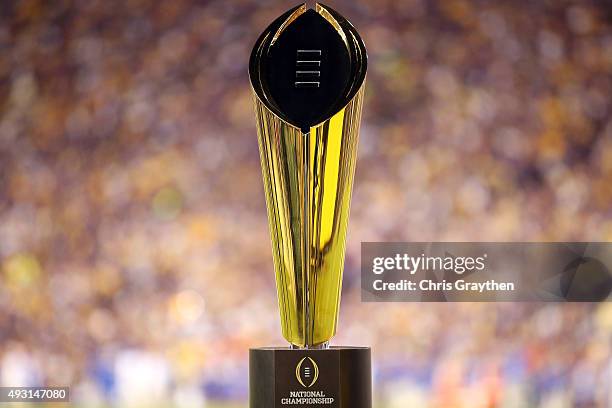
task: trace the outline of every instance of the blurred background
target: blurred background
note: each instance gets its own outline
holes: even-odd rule
[[[0,384],[5,385],[71,385],[73,406],[246,407],[248,347],[282,344],[247,62],[252,45],[261,31],[294,3],[281,1],[7,0],[0,5]],[[602,1],[337,0],[328,2],[356,25],[369,50],[370,64],[350,225],[340,323],[335,343],[373,346],[376,407],[612,407],[612,304],[368,304],[359,302],[359,253],[361,241],[581,241],[612,241],[612,5]]]

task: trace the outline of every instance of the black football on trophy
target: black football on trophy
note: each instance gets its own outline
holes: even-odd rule
[[[259,97],[279,116],[299,128],[306,129],[324,121],[344,106],[355,94],[363,82],[367,66],[367,56],[363,43],[352,25],[339,14],[328,7],[318,4],[315,9],[307,9],[302,5],[290,10],[272,23],[259,38],[252,52],[250,63],[250,75],[252,84]]]

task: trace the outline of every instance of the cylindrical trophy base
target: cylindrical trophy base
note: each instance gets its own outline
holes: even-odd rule
[[[372,408],[371,361],[371,349],[363,347],[333,347],[328,349],[320,349],[259,348],[250,350],[249,365],[249,389],[250,408],[285,408],[289,407],[304,408],[316,407],[337,408]]]

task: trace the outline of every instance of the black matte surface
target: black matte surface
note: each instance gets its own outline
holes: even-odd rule
[[[336,347],[324,350],[292,350],[285,348],[262,348],[250,350],[249,384],[250,388],[249,393],[250,408],[277,408],[289,406],[281,404],[281,399],[287,397],[291,391],[309,391],[324,392],[326,397],[333,397],[334,401],[329,404],[318,404],[310,405],[299,404],[290,406],[298,408],[319,407],[324,406],[328,408],[372,408],[371,371],[371,352],[370,348],[352,347]],[[312,357],[319,369],[317,381],[311,386],[300,384],[296,378],[296,366],[303,357]]]
[[[249,384],[250,406],[261,406],[254,403],[253,397],[256,397],[256,401],[270,401],[274,399],[274,356],[269,353],[255,353],[251,349],[249,356]]]

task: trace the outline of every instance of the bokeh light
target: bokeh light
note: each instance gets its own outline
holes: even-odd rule
[[[271,253],[247,67],[250,49],[265,26],[290,6],[283,1],[61,1],[24,0],[4,2],[0,19],[0,378],[2,385],[71,385],[74,405],[99,406],[213,406],[219,403],[246,405],[248,347],[285,344],[280,334]],[[369,47],[369,71],[349,232],[339,331],[333,343],[371,345],[374,353],[376,406],[383,408],[415,406],[448,407],[602,407],[611,405],[612,308],[611,304],[362,304],[359,292],[359,253],[361,241],[612,241],[612,28],[609,5],[597,1],[337,0],[329,3],[354,23]]]

